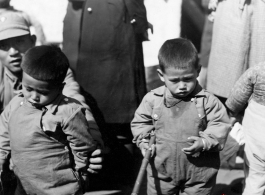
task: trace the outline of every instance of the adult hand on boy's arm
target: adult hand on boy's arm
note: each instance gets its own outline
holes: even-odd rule
[[[202,138],[196,136],[192,136],[188,138],[189,143],[190,142],[194,142],[193,143],[190,147],[186,148],[183,148],[182,150],[185,154],[190,155],[192,155],[203,150],[204,148],[205,150],[205,145],[202,139]]]
[[[96,173],[97,173],[102,169],[103,155],[102,151],[101,149],[97,149],[91,154],[91,158],[89,160],[90,163],[88,168],[87,171],[93,174]]]

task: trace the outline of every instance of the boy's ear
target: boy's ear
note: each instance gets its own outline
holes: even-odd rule
[[[36,44],[37,37],[35,35],[31,35],[30,40],[31,38],[32,46],[33,48]]]
[[[198,64],[197,74],[197,78],[199,76],[201,69],[201,64]]]
[[[157,72],[159,77],[162,82],[165,82],[165,80],[163,76],[163,71],[162,73],[161,69],[157,69]]]

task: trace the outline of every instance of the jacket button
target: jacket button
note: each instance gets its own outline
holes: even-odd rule
[[[88,10],[87,11],[91,13],[92,12],[92,8],[90,7],[86,9]]]
[[[131,20],[131,24],[135,23],[136,21],[137,20],[133,19]]]
[[[156,114],[154,114],[153,117],[156,121],[158,119],[158,115]]]
[[[194,100],[194,98],[191,98],[191,102],[195,101]]]

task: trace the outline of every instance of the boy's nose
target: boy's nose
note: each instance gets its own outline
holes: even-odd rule
[[[19,53],[18,49],[14,48],[16,47],[11,46],[9,50],[10,55],[15,55]]]
[[[179,87],[181,89],[185,89],[186,87],[186,83],[184,82],[180,82]]]
[[[37,93],[32,93],[31,98],[33,101],[38,102],[39,101],[39,97]]]

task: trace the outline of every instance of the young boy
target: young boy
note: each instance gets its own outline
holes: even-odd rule
[[[80,176],[86,175],[89,155],[96,149],[96,145],[88,130],[88,124],[85,117],[85,109],[77,100],[64,96],[62,92],[64,86],[63,82],[69,67],[68,59],[58,47],[52,46],[37,46],[27,51],[22,60],[21,67],[23,71],[23,76],[22,83],[23,89],[21,93],[14,97],[1,114],[0,123],[0,158],[2,163],[6,160],[9,153],[12,153],[11,157],[14,165],[14,171],[19,181],[18,186],[25,191],[25,194],[52,194],[56,195],[77,194],[82,194],[81,181]]]
[[[225,108],[217,98],[201,88],[197,81],[200,70],[196,48],[190,41],[182,38],[168,40],[162,45],[158,56],[160,67],[157,74],[166,85],[153,90],[146,95],[136,111],[135,116],[131,124],[134,141],[141,150],[144,156],[145,151],[148,147],[146,142],[150,137],[151,130],[155,132],[156,140],[155,147],[156,151],[156,155],[147,167],[148,181],[148,195],[163,194],[167,195],[174,194],[183,194],[196,195],[209,194],[215,184],[216,176],[220,165],[219,152],[224,146],[227,135],[230,129],[230,121]]]
[[[265,170],[265,152],[264,154],[265,146],[265,140],[264,142],[265,133],[264,129],[265,123],[265,90],[264,86],[265,80],[265,62],[262,62],[248,69],[239,79],[231,91],[230,95],[226,101],[226,105],[232,114],[232,115],[236,116],[239,112],[245,110],[244,114],[243,123],[242,122],[243,127],[245,143],[244,152],[244,161],[245,183],[245,188],[242,195],[263,195],[265,192],[265,176],[264,178]]]

